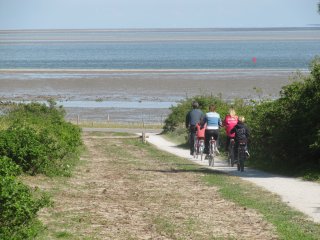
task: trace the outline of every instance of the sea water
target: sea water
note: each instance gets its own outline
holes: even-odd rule
[[[100,30],[68,30],[0,31],[0,69],[142,69],[275,69],[298,69],[303,70],[308,69],[309,64],[315,55],[320,55],[320,28],[284,28],[282,29],[174,29]]]
[[[16,79],[28,81],[30,79],[66,79],[93,78],[132,76],[136,78],[157,74],[186,74],[190,75],[205,74],[230,77],[260,75],[267,76],[275,76],[296,71],[307,72],[310,62],[316,55],[320,55],[320,28],[271,28],[267,29],[110,29],[88,30],[38,30],[10,31],[0,30],[0,79]],[[151,109],[148,118],[152,122],[163,120],[169,107],[176,104],[175,102],[144,102],[132,100],[122,102],[72,101],[58,102],[71,110],[70,114],[85,114],[76,111],[81,108],[86,108],[88,118],[105,119],[106,115],[98,115],[95,109],[100,108],[106,109],[105,113],[111,113],[116,116],[115,121],[124,121],[122,116],[126,116],[126,121],[137,121],[136,117],[146,119],[139,109]]]

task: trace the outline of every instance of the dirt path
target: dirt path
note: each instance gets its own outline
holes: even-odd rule
[[[284,202],[304,213],[314,221],[320,223],[320,184],[304,181],[297,179],[271,174],[253,169],[246,168],[244,173],[238,172],[235,167],[233,168],[227,166],[226,162],[219,159],[216,163],[214,169],[234,175],[239,176],[243,179],[254,183],[280,196]],[[148,141],[156,146],[160,149],[174,154],[188,159],[199,164],[208,166],[207,161],[196,160],[189,155],[189,151],[184,149],[179,148],[174,144],[166,140],[159,135],[150,132]]]
[[[90,133],[84,133],[83,139],[88,151],[82,158],[82,164],[78,167],[77,172],[72,178],[56,182],[50,182],[38,179],[38,185],[54,193],[53,197],[55,202],[54,208],[41,213],[41,220],[46,223],[51,234],[50,239],[55,239],[58,234],[69,235],[71,239],[201,239],[277,239],[273,226],[263,220],[261,215],[253,210],[243,208],[221,198],[215,187],[205,185],[200,178],[204,173],[174,171],[174,165],[160,161],[153,157],[148,150],[137,146],[136,140],[121,139],[95,138]]]

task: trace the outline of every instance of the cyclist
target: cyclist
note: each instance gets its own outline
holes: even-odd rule
[[[238,122],[233,129],[231,129],[230,133],[234,133],[235,134],[235,138],[234,153],[236,157],[237,160],[238,158],[238,148],[240,143],[245,143],[245,152],[248,158],[250,156],[247,146],[248,140],[250,133],[249,128],[244,124],[245,120],[246,119],[242,116],[239,116]]]
[[[204,140],[205,139],[205,135],[206,123],[205,125],[204,120],[205,119],[201,118],[199,123],[197,123],[196,128],[196,135],[197,139],[197,143],[198,145],[200,140]]]
[[[221,121],[219,113],[216,112],[216,106],[212,104],[212,105],[209,106],[209,111],[205,116],[204,122],[207,126],[206,125],[205,136],[205,148],[204,153],[209,154],[209,142],[212,136],[216,141],[217,142],[218,141],[219,133],[219,129],[221,125]],[[216,146],[215,150],[218,155],[219,153],[217,146],[219,144],[216,144]]]
[[[232,108],[229,109],[229,114],[227,115],[226,116],[223,122],[223,126],[225,127],[227,139],[226,140],[226,147],[225,149],[227,153],[229,149],[229,147],[231,138],[232,139],[234,139],[235,135],[235,133],[230,133],[231,129],[235,128],[234,127],[238,122],[238,116],[236,114],[235,110]]]
[[[187,129],[188,129],[190,134],[189,137],[190,151],[190,155],[193,155],[194,153],[194,140],[196,132],[196,126],[200,121],[203,116],[203,112],[199,109],[198,110],[199,106],[198,102],[194,101],[192,103],[192,107],[193,109],[187,113],[186,118],[185,124]]]

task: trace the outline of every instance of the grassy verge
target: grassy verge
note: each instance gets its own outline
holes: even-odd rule
[[[129,227],[136,222],[129,222],[125,226],[127,219],[122,219],[122,221],[110,222],[114,215],[110,215],[110,219],[100,216],[95,212],[98,206],[103,205],[106,209],[114,204],[121,213],[119,201],[126,200],[125,211],[135,209],[139,205],[126,205],[142,202],[144,207],[150,208],[149,212],[142,211],[144,220],[149,219],[151,227],[160,235],[169,239],[220,239],[213,236],[205,238],[205,233],[198,230],[201,226],[197,215],[188,214],[184,211],[179,217],[168,214],[180,207],[176,201],[169,201],[180,194],[178,189],[173,191],[171,195],[163,195],[171,193],[165,191],[172,183],[166,181],[171,179],[170,175],[181,175],[188,173],[207,184],[216,186],[223,198],[232,201],[246,209],[253,209],[262,214],[265,219],[274,225],[279,239],[319,239],[320,233],[320,225],[307,220],[304,215],[293,210],[280,201],[277,196],[239,179],[204,168],[182,158],[158,150],[152,146],[135,139],[123,139],[114,141],[108,140],[104,141],[96,141],[91,150],[100,150],[96,152],[84,151],[75,178],[70,180],[66,178],[40,179],[46,189],[57,198],[55,209],[50,210],[42,216],[49,229],[36,239],[106,239],[109,235],[111,239],[138,239],[137,235],[129,230],[120,232],[116,228],[120,225]],[[165,185],[158,194],[147,194],[153,189],[150,187],[160,185],[161,175],[166,177],[162,180]],[[105,185],[109,182],[119,183],[110,196],[102,193],[109,190],[111,185]],[[108,164],[97,166],[103,163],[100,158],[106,155],[110,157]],[[99,169],[103,169],[100,173],[103,177],[99,182],[96,178],[99,174]],[[152,212],[155,206],[159,207],[163,203],[159,212]],[[143,185],[152,181],[156,178],[156,183],[149,185]],[[157,201],[164,196],[168,196],[165,201]],[[100,226],[94,221],[101,217]],[[93,157],[97,160],[93,164],[89,164]],[[98,190],[93,195],[92,189]],[[125,144],[126,148],[120,148]],[[78,210],[76,206],[82,206]],[[106,133],[107,136],[113,133]],[[197,209],[196,205],[191,206]],[[139,230],[138,234],[142,234]]]
[[[317,224],[309,220],[301,213],[291,208],[281,201],[281,199],[276,195],[260,188],[237,177],[234,177],[214,171],[209,170],[193,164],[188,161],[157,150],[150,146],[145,146],[152,155],[159,160],[169,162],[173,164],[176,171],[188,171],[203,175],[202,178],[207,184],[213,185],[218,187],[220,192],[223,197],[236,203],[246,208],[254,209],[262,214],[266,220],[274,225],[280,239],[294,239],[298,240],[307,239],[319,239],[320,233],[320,224]]]

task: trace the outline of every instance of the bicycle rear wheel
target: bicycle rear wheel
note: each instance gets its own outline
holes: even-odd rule
[[[214,159],[215,155],[214,148],[214,143],[210,143],[209,154],[209,166],[212,167],[214,166]]]

